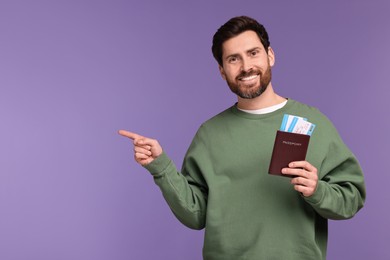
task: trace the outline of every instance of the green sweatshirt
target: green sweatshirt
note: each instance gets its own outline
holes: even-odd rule
[[[153,176],[175,216],[185,225],[193,229],[205,229],[203,253],[204,259],[216,260],[267,259],[283,260],[296,259],[302,260],[307,259],[313,260],[326,259],[327,235],[327,219],[349,219],[363,206],[365,198],[365,189],[364,180],[360,166],[351,151],[346,147],[331,122],[316,109],[289,99],[286,105],[277,111],[261,115],[250,114],[239,110],[235,105],[202,124],[195,136],[186,154],[180,174],[165,152],[145,167]],[[276,133],[280,126],[284,113],[304,117],[316,125],[310,141],[306,160],[318,169],[319,181],[315,193],[309,197],[305,197],[295,190],[287,177],[268,175],[268,169]]]

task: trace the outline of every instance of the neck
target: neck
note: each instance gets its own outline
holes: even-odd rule
[[[279,104],[285,101],[286,99],[280,96],[275,93],[272,87],[272,84],[270,83],[265,91],[259,96],[255,98],[251,99],[243,99],[245,98],[238,97],[238,102],[237,107],[241,109],[248,110],[254,110],[261,109],[275,105]]]

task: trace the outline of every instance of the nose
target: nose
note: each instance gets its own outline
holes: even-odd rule
[[[248,71],[252,69],[253,67],[253,65],[249,59],[245,58],[243,58],[242,61],[241,67],[241,71]]]

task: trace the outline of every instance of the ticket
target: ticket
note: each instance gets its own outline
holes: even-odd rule
[[[313,124],[307,121],[302,120],[298,120],[293,129],[292,130],[293,134],[294,133],[302,134],[311,135],[314,130],[315,126],[315,124]]]
[[[284,114],[284,115],[280,129],[280,131],[292,132],[292,131],[296,124],[299,119],[302,120],[307,121],[307,119],[302,117],[286,114]]]
[[[284,114],[280,128],[280,131],[282,131],[301,134],[310,135],[313,133],[315,126],[316,125],[312,123],[307,120],[307,118],[302,117],[288,114]]]

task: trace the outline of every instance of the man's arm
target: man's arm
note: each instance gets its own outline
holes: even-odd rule
[[[185,172],[185,176],[178,172],[174,164],[166,154],[157,140],[149,138],[130,132],[120,129],[119,134],[132,140],[134,147],[134,156],[135,160],[149,171],[153,175],[155,182],[160,188],[166,201],[177,218],[186,226],[193,229],[202,229],[205,225],[205,217],[207,201],[207,189],[205,184],[200,176],[198,176],[199,172],[190,170]]]
[[[366,195],[363,174],[360,165],[354,156],[342,142],[341,139],[336,139],[329,147],[328,156],[324,161],[318,174],[316,167],[305,161],[289,163],[289,167],[282,170],[283,174],[296,176],[291,181],[297,191],[301,192],[304,198],[322,217],[330,219],[347,219],[353,217],[363,206]],[[318,177],[320,174],[321,178]]]

